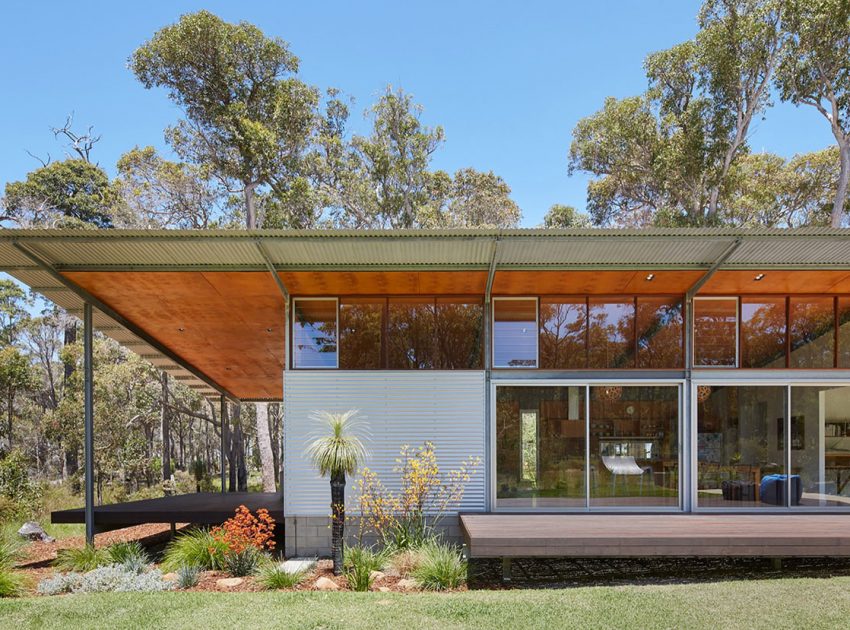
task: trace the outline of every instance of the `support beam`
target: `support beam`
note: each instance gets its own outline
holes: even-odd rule
[[[87,301],[84,306],[84,331],[83,335],[84,349],[84,482],[85,504],[85,534],[87,543],[93,545],[95,532],[94,517],[94,465],[93,424],[93,337],[92,306]]]
[[[51,262],[46,259],[29,245],[13,240],[12,243],[14,247],[64,286],[81,298],[85,303],[91,305],[137,337],[149,346],[192,374],[198,379],[225,396],[236,402],[237,398],[198,369],[190,364],[180,357],[169,348],[104,303],[95,296],[74,283],[57,271]],[[134,344],[123,343],[122,345],[129,346]]]
[[[485,392],[484,398],[485,424],[485,447],[489,455],[491,451],[490,445],[492,440],[491,425],[491,384],[492,362],[492,318],[491,295],[497,264],[500,238],[495,238],[493,242],[489,263],[487,283],[485,287],[484,304],[484,344]],[[485,460],[485,505],[487,510],[492,510],[490,480],[493,475],[492,470],[493,465],[492,458],[488,455]]]
[[[228,436],[227,405],[226,397],[222,395],[220,399],[221,431],[220,432],[221,436],[220,445],[220,470],[221,490],[222,494],[226,492],[227,472],[226,462],[227,464],[226,447]]]

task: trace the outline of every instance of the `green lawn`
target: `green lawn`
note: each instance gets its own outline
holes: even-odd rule
[[[694,584],[468,592],[453,594],[311,593],[264,593],[242,594],[206,593],[110,594],[47,597],[0,601],[0,627],[7,628],[197,628],[269,627],[319,628],[391,628],[401,630],[423,630],[427,628],[620,628],[631,630],[654,628],[845,628],[850,618],[850,576],[826,579],[785,579]]]

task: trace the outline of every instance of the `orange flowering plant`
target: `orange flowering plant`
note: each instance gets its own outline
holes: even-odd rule
[[[274,536],[275,521],[266,508],[258,509],[256,516],[244,505],[240,505],[235,511],[235,515],[219,526],[212,529],[211,534],[215,540],[226,545],[229,553],[239,554],[251,547],[261,550],[265,549],[273,550],[275,546]]]
[[[388,489],[381,481],[375,472],[367,468],[361,470],[358,482],[360,518],[360,538],[369,531],[377,534],[385,545],[402,549],[419,545],[430,536],[446,512],[457,506],[463,498],[465,488],[480,464],[480,458],[474,457],[463,461],[460,467],[442,474],[438,466],[435,448],[432,442],[426,441],[422,447],[412,448],[408,445],[403,445],[393,471],[399,475],[399,489],[395,491]]]

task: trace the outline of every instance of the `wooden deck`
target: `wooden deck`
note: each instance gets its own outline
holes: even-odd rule
[[[278,493],[244,492],[231,493],[194,493],[122,503],[96,506],[94,510],[95,527],[98,532],[146,523],[165,523],[220,524],[233,515],[236,508],[243,504],[253,512],[261,508],[267,509],[275,521],[282,524],[283,520],[283,495]],[[84,523],[84,508],[51,512],[51,523]]]
[[[464,514],[459,518],[470,558],[551,557],[625,557],[648,556],[686,557],[801,557],[850,556],[850,514],[719,514],[715,515],[690,514]]]

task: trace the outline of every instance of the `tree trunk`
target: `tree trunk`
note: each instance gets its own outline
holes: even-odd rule
[[[246,216],[246,228],[250,230],[257,228],[255,201],[255,184],[246,184],[244,187],[244,196]]]
[[[171,461],[170,454],[171,450],[170,437],[170,413],[168,405],[168,377],[167,372],[161,371],[161,423],[162,445],[161,455],[162,475],[163,482],[169,480],[171,475]]]
[[[346,480],[344,471],[332,473],[330,483],[331,487],[332,517],[332,549],[333,571],[334,575],[340,575],[342,571],[343,563],[344,529],[345,519],[345,490]]]
[[[835,228],[840,227],[844,212],[848,189],[848,182],[850,182],[850,140],[839,143],[840,163],[840,168],[838,185],[831,214],[831,226]]]
[[[261,465],[263,492],[276,492],[276,482],[275,465],[269,428],[268,413],[269,408],[268,403],[256,403],[256,429],[258,446]]]
[[[64,452],[64,470],[67,477],[74,478],[79,468],[79,460],[77,446],[72,440],[67,440]],[[75,319],[67,322],[64,328],[64,346],[75,344],[77,335],[77,327]],[[75,370],[76,366],[74,361],[64,361],[63,380],[63,397],[68,394],[69,382]],[[76,493],[80,491],[79,483],[75,481],[72,486],[72,491]]]
[[[13,438],[12,434],[13,430],[13,417],[14,395],[11,391],[7,394],[7,434],[9,451],[11,452],[13,445]]]

